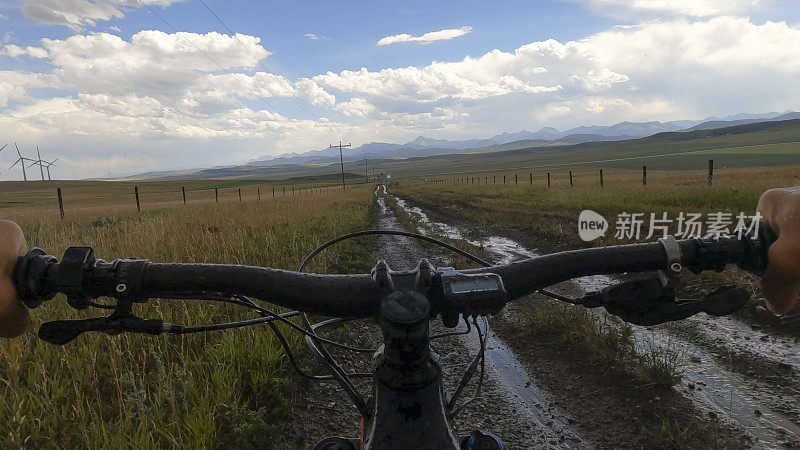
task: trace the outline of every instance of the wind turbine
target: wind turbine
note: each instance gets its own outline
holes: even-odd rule
[[[58,158],[50,162],[42,159],[39,149],[37,145],[37,155],[39,159],[31,163],[27,168],[30,168],[36,165],[40,165],[41,178],[44,182],[44,169],[47,169],[48,175],[48,182],[50,179],[49,167],[53,165]]]
[[[47,172],[47,177],[49,182],[51,180],[50,171],[50,167],[54,165],[55,161],[56,161],[59,159],[57,158],[50,162],[44,161],[43,161],[46,166],[45,168]]]
[[[19,157],[9,168],[9,170],[19,163],[22,168],[24,181],[27,181],[27,177],[25,169],[25,161],[35,161],[33,160],[22,156],[16,143],[15,142],[15,147],[17,151]]]
[[[44,171],[40,151],[38,145],[36,147],[37,150],[38,164],[40,167],[40,172],[42,181],[44,181]]]
[[[55,161],[59,159],[60,158],[57,158],[50,162],[42,159],[35,161],[28,166],[28,168],[32,167],[35,165],[39,165],[41,166],[43,170],[47,170],[48,177],[48,181],[50,181],[50,176],[49,167],[53,165],[54,165]],[[42,173],[42,179],[44,182],[44,176]]]

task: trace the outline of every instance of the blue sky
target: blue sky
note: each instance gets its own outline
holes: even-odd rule
[[[17,142],[29,153],[36,145],[61,158],[60,178],[85,177],[153,170],[237,163],[269,154],[317,149],[340,138],[357,145],[369,142],[406,142],[419,135],[452,139],[490,136],[501,132],[634,121],[691,119],[732,114],[800,109],[800,6],[796,0],[597,0],[420,2],[205,0],[207,4],[237,36],[233,37],[198,0],[0,0],[0,143]],[[13,161],[8,150],[0,152],[0,164]],[[19,174],[3,170],[0,179],[16,179]],[[153,12],[180,31],[178,35]]]

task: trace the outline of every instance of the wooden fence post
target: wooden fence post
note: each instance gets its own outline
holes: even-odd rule
[[[573,182],[573,177],[571,169],[569,172],[570,187],[574,187]]]
[[[283,196],[287,195],[286,194],[286,189],[284,185],[283,190]]]
[[[215,196],[215,202],[218,203],[218,188],[214,188]]]
[[[506,182],[506,176],[504,173],[503,178],[503,183],[505,186]]]
[[[515,185],[518,185],[518,174],[515,173]]]
[[[493,175],[493,184],[496,184],[496,175]]]
[[[137,210],[139,213],[141,210],[140,206],[140,202],[139,195],[138,186],[135,186],[135,195]]]
[[[241,188],[238,188],[238,194],[240,203],[242,200]]]
[[[257,188],[258,197],[259,203],[261,200],[260,188]]]
[[[600,178],[600,186],[602,187],[604,186],[603,175],[603,171],[601,168],[599,172]]]
[[[550,172],[547,172],[547,186],[550,187],[551,187],[551,181]]]
[[[62,196],[62,192],[61,187],[57,188],[57,192],[58,202],[60,214],[61,219],[64,219],[64,212]]]
[[[714,162],[711,158],[708,163],[708,179],[707,181],[708,185],[712,185],[713,177]]]
[[[530,184],[532,187],[533,183],[532,173],[529,173]]]
[[[647,174],[646,165],[642,167],[642,182],[643,186],[646,185],[647,178]]]
[[[186,187],[182,186],[182,192],[183,202],[185,206],[186,204],[186,197],[185,188]]]

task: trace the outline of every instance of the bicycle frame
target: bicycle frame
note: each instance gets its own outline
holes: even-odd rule
[[[378,321],[381,329],[384,342],[377,353],[374,373],[373,396],[367,404],[368,416],[363,418],[364,426],[361,439],[330,438],[317,444],[316,449],[355,448],[356,442],[364,449],[460,449],[468,437],[458,437],[454,431],[437,355],[430,348],[429,328],[431,307],[430,301],[423,292],[428,292],[434,275],[433,268],[424,259],[413,272],[390,272],[385,262],[379,262],[373,274],[377,285],[382,288]]]

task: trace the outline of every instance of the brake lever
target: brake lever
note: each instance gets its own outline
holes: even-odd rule
[[[46,322],[40,326],[38,337],[47,342],[58,345],[63,345],[69,343],[83,333],[90,331],[101,331],[111,335],[127,332],[143,333],[157,335],[167,331],[164,322],[159,319],[143,319],[131,314],[112,314],[112,316],[78,320],[62,320]]]
[[[723,286],[699,299],[676,299],[674,282],[661,271],[653,274],[635,278],[606,288],[599,292],[590,293],[574,303],[587,307],[604,307],[608,312],[617,316],[627,322],[639,325],[648,326],[687,318],[701,312],[716,316],[728,315],[742,308],[750,299],[749,293],[739,287],[731,286]]]

